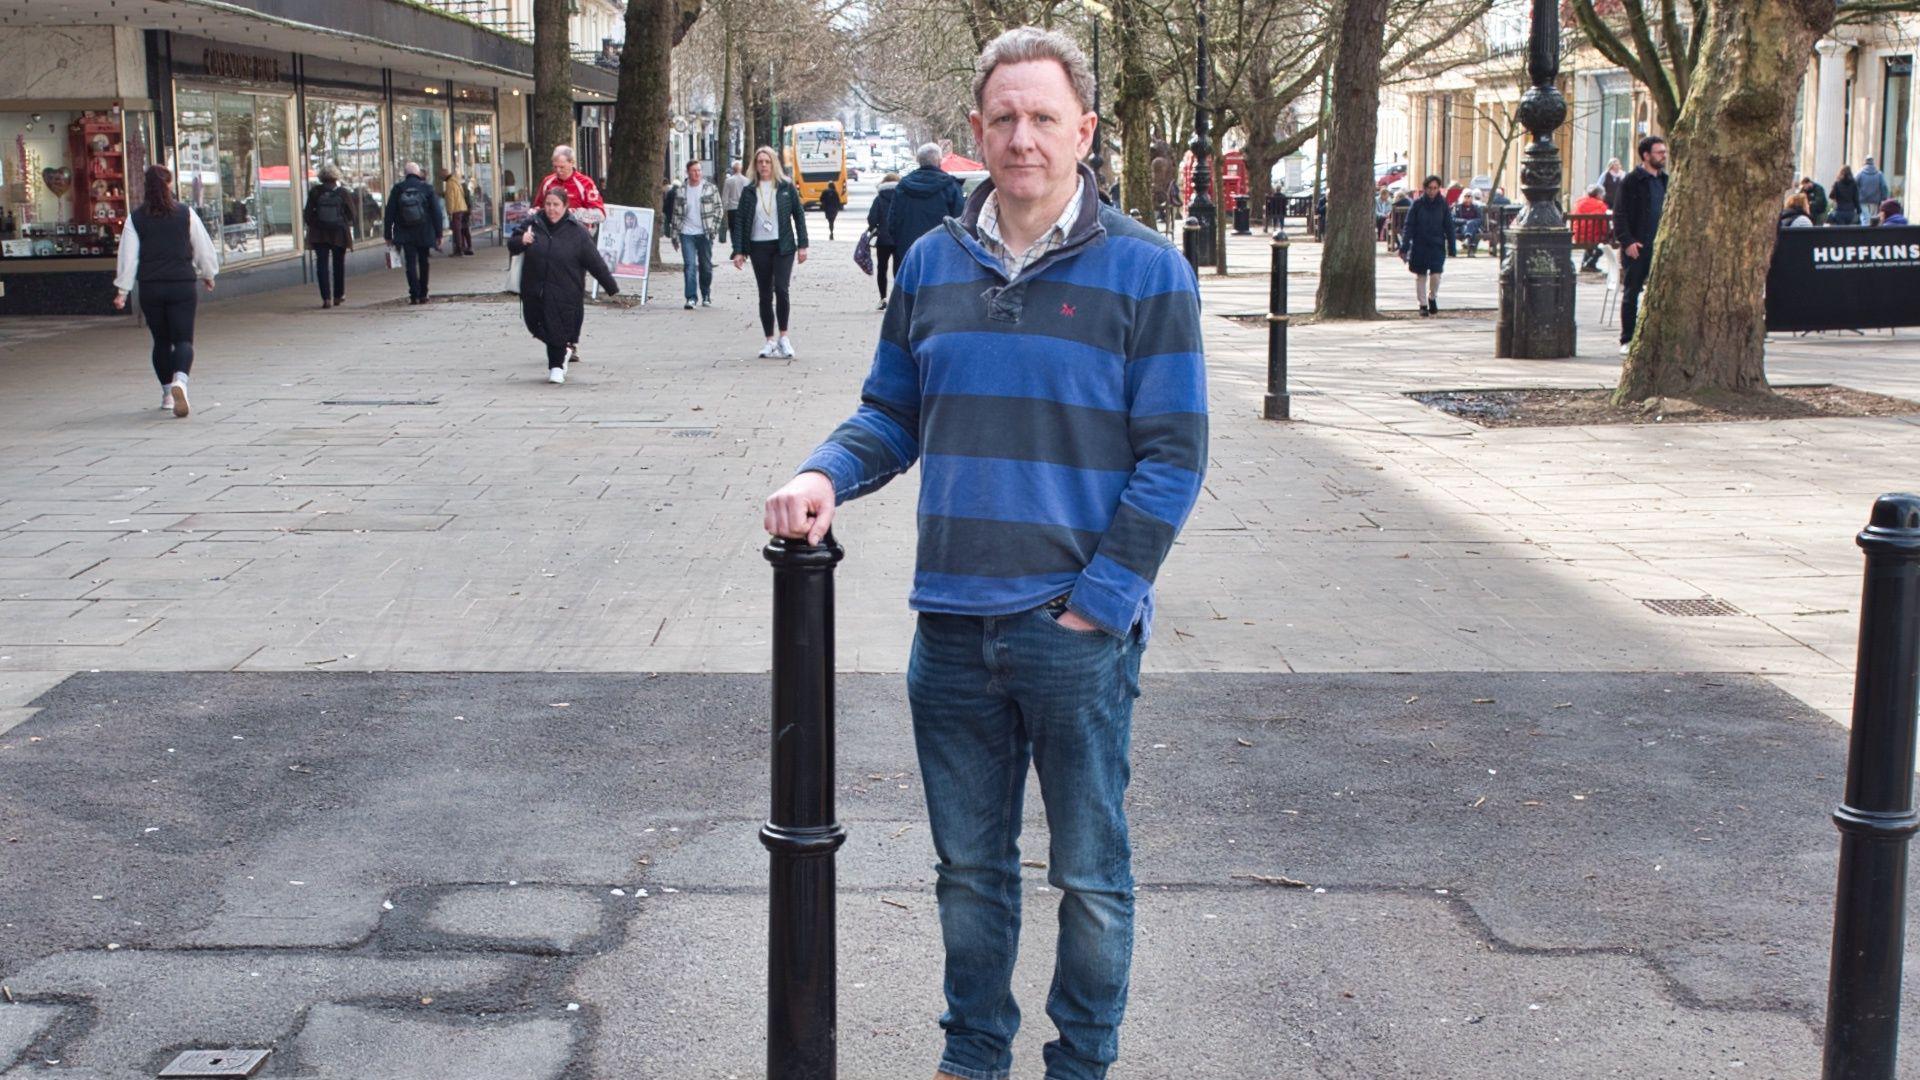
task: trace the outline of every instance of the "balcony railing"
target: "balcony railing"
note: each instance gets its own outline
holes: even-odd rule
[[[533,26],[529,20],[517,18],[512,4],[499,0],[424,0],[428,5],[469,20],[497,33],[527,41],[533,41]]]

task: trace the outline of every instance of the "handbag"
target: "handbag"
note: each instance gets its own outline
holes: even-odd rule
[[[863,232],[856,243],[853,255],[854,262],[862,272],[870,276],[874,273],[874,267],[871,248],[872,229]]]
[[[504,291],[517,294],[521,291],[521,278],[524,255],[510,255],[506,276]]]

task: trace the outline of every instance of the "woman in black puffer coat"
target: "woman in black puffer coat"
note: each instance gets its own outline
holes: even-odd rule
[[[1437,176],[1428,176],[1423,186],[1423,196],[1413,201],[1406,215],[1400,242],[1400,253],[1415,277],[1417,302],[1423,316],[1437,313],[1437,293],[1446,258],[1456,253],[1456,242],[1452,219],[1442,192],[1442,180]]]
[[[524,322],[532,335],[546,344],[550,384],[564,383],[568,361],[577,357],[576,347],[584,318],[584,275],[590,272],[609,294],[618,294],[618,285],[596,247],[593,236],[568,214],[568,198],[563,188],[555,187],[543,196],[541,211],[509,240],[509,252],[523,257],[520,282]]]

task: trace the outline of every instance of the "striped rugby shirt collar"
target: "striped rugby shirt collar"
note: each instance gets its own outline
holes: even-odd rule
[[[1009,283],[1018,279],[1023,272],[1043,257],[1061,248],[1066,242],[1079,215],[1086,188],[1085,178],[1078,175],[1074,193],[1053,225],[1023,253],[1013,253],[1004,242],[998,228],[998,191],[989,190],[979,208],[976,224],[980,245],[1000,262]]]

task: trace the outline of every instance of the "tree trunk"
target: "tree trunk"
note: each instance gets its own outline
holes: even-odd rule
[[[723,72],[720,84],[721,92],[718,117],[719,145],[715,155],[714,168],[716,179],[723,179],[728,173],[733,156],[730,121],[734,51],[734,34],[731,5],[723,5],[721,12],[723,20]]]
[[[535,70],[533,151],[531,155],[536,170],[555,146],[573,143],[574,122],[570,75],[571,57],[568,0],[535,0],[533,15],[535,38],[534,66]]]
[[[676,0],[634,0],[626,10],[626,37],[619,74],[617,124],[606,188],[607,201],[661,210],[661,178],[667,169],[673,32],[679,6]],[[657,261],[660,229],[652,230],[653,256]]]
[[[753,94],[753,65],[743,44],[740,57],[742,129],[742,155],[746,172],[750,177],[754,175],[753,157],[757,148],[755,116],[755,102]]]
[[[1701,60],[1688,99],[1671,133],[1672,173],[1637,332],[1614,399],[1619,404],[1663,396],[1710,398],[1720,394],[1769,394],[1764,368],[1764,283],[1777,233],[1776,204],[1792,179],[1792,112],[1814,42],[1832,26],[1836,6],[1830,0],[1716,0],[1705,28]]]
[[[1376,294],[1376,235],[1373,211],[1375,195],[1373,157],[1378,127],[1378,100],[1384,25],[1388,0],[1345,0],[1341,13],[1334,66],[1328,162],[1327,212],[1316,309],[1322,319],[1372,319],[1378,317]]]
[[[1129,212],[1138,211],[1150,225],[1157,222],[1155,211],[1158,193],[1154,192],[1151,173],[1152,114],[1157,87],[1148,64],[1141,23],[1141,0],[1115,0],[1113,5],[1119,61],[1116,101],[1116,115],[1122,134],[1122,209]]]

